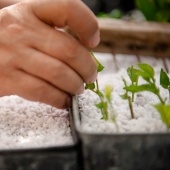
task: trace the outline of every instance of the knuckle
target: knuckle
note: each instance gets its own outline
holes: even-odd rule
[[[11,23],[13,24],[9,24],[6,29],[7,29],[8,33],[14,37],[16,38],[19,37],[21,38],[23,36],[18,36],[21,35],[24,31],[23,25],[22,27],[19,23]]]
[[[6,66],[10,68],[16,68],[14,69],[18,68],[22,68],[23,62],[23,57],[20,57],[20,54],[16,53],[17,54],[13,54],[12,57],[11,56],[7,62],[6,61]]]
[[[50,79],[53,80],[55,80],[65,77],[65,69],[64,64],[56,64],[58,65],[51,67],[53,66],[49,66],[46,71],[48,73],[50,74],[48,74]]]
[[[66,47],[67,47],[66,54],[68,60],[72,60],[76,58],[77,54],[76,56],[77,52],[78,48],[79,48],[78,43],[74,40],[70,40],[72,41],[67,42]]]
[[[26,31],[23,25],[23,24],[18,21],[14,21],[16,22],[12,22],[6,26],[6,30],[7,34],[11,37],[10,38],[11,43],[15,43],[17,40],[17,42],[21,42],[23,40],[24,36],[23,36],[25,31]]]
[[[21,40],[25,37],[22,35],[26,35],[24,34],[26,31],[26,27],[23,21],[16,16],[11,12],[10,13],[10,9],[6,8],[4,8],[0,13],[1,16],[0,21],[0,33],[3,33],[3,37],[5,37],[4,41],[8,44],[16,45],[15,41],[16,42],[22,41]]]

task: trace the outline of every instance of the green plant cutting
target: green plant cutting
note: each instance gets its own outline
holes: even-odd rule
[[[164,99],[161,96],[159,87],[156,84],[155,73],[153,68],[151,65],[143,63],[139,63],[138,66],[139,69],[137,69],[132,66],[127,69],[127,73],[131,81],[131,85],[127,85],[127,83],[125,79],[123,79],[124,83],[124,87],[125,93],[122,95],[120,96],[124,99],[127,99],[128,101],[131,113],[131,117],[134,118],[133,106],[134,98],[135,93],[146,91],[150,92],[154,94],[158,97],[159,101],[159,103],[153,105],[160,114],[162,121],[167,125],[165,126],[170,127],[170,104]],[[161,68],[160,75],[160,85],[164,88],[168,90],[170,95],[170,80],[166,72],[162,69]],[[145,82],[144,84],[140,84],[139,85],[138,80],[140,76]]]
[[[141,63],[137,64],[138,68],[134,68],[134,66],[128,67],[127,69],[127,73],[130,79],[131,83],[128,85],[126,80],[122,77],[124,84],[123,90],[124,88],[125,92],[123,95],[120,95],[122,99],[124,99],[128,101],[129,106],[131,114],[131,119],[135,118],[134,112],[133,109],[133,103],[135,99],[135,94],[139,92],[142,92],[147,91],[152,93],[158,97],[159,101],[159,103],[155,104],[153,104],[154,107],[159,113],[163,122],[164,122],[169,129],[170,125],[170,103],[169,105],[170,99],[170,79],[167,73],[162,69],[160,71],[160,84],[163,88],[168,90],[169,96],[169,102],[161,96],[159,87],[157,86],[155,76],[155,72],[152,66],[148,64],[144,63]],[[100,90],[98,81],[97,79],[94,83],[86,84],[85,89],[88,89],[92,91],[99,97],[100,100],[101,101],[94,105],[99,109],[100,109],[102,116],[101,120],[102,119],[106,121],[111,120],[115,122],[116,124],[116,119],[114,114],[114,110],[112,106],[112,97],[113,87],[109,85],[106,85],[103,91]],[[91,55],[95,58],[97,65],[97,72],[99,72],[103,71],[104,67],[96,58],[92,52],[91,51]],[[143,79],[145,83],[141,84],[139,82],[139,78]],[[118,128],[117,124],[116,125]]]
[[[97,79],[94,83],[86,84],[85,89],[88,89],[92,91],[99,97],[100,101],[100,102],[96,104],[96,107],[100,110],[102,114],[102,118],[100,119],[103,119],[107,121],[107,120],[111,120],[115,122],[115,117],[113,113],[114,113],[114,110],[111,103],[112,99],[112,95],[113,87],[109,85],[106,85],[103,91],[100,90],[98,81]],[[104,67],[96,58],[92,52],[91,53],[91,54],[94,58],[96,60],[97,66],[97,72],[101,72],[104,68]]]

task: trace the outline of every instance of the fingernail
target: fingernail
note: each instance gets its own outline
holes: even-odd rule
[[[92,38],[91,42],[90,43],[90,47],[93,48],[97,46],[99,44],[100,40],[100,33],[101,32],[97,31]]]
[[[71,107],[72,103],[72,99],[73,98],[69,97],[67,99],[67,106],[70,107]]]

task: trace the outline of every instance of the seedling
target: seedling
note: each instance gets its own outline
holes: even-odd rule
[[[133,119],[134,118],[134,114],[132,102],[132,97],[129,95],[127,90],[126,89],[127,86],[128,88],[126,80],[123,78],[124,86],[125,92],[126,90],[125,94],[121,95],[121,98],[127,100],[128,100],[129,108],[130,108],[131,118]],[[133,92],[133,94],[134,94],[134,93]]]
[[[163,88],[168,90],[169,92],[169,99],[168,104],[164,103],[162,103],[154,105],[154,106],[160,114],[161,116],[162,121],[165,123],[168,128],[170,128],[170,103],[169,105],[170,99],[170,80],[166,72],[162,69],[161,68],[160,75],[160,84]]]
[[[129,95],[129,91],[125,89],[127,89],[128,88],[126,80],[123,78],[124,86],[125,92],[126,90],[125,94],[121,95],[121,98],[127,100],[128,100],[128,102],[131,114],[131,117],[133,120],[134,116],[133,106],[132,102],[134,102],[134,98],[135,92],[131,92],[131,96]],[[131,81],[131,85],[135,87],[139,86],[138,85],[139,74],[139,70],[135,69],[132,65],[131,67],[128,67],[127,72],[129,77]]]
[[[138,64],[139,69],[136,69],[135,73],[140,77],[142,77],[146,82],[146,84],[139,85],[133,84],[132,84],[129,86],[125,87],[125,90],[130,91],[128,92],[135,93],[144,91],[148,91],[154,93],[159,99],[161,103],[165,103],[165,102],[161,96],[160,93],[160,91],[156,84],[155,77],[154,79],[155,73],[153,67],[149,65],[144,63],[139,63],[141,64]]]
[[[100,119],[103,119],[107,121],[107,120],[111,120],[115,121],[115,116],[113,116],[114,109],[113,111],[112,105],[111,103],[112,99],[111,95],[113,90],[112,86],[107,85],[107,87],[106,85],[104,91],[101,91],[99,88],[98,80],[97,79],[94,83],[86,84],[85,89],[88,89],[94,92],[99,97],[100,101],[100,102],[96,104],[96,107],[100,110],[102,114],[102,118]],[[101,72],[104,68],[104,67],[96,58],[92,52],[91,53],[91,54],[94,58],[96,60],[97,66],[97,72]]]
[[[139,69],[134,69],[133,66],[128,68],[127,71],[131,81],[131,84],[128,86],[125,80],[123,79],[125,85],[124,88],[126,92],[121,97],[128,100],[131,113],[131,117],[134,118],[133,107],[132,103],[134,100],[134,94],[140,92],[147,91],[152,93],[156,95],[158,98],[160,102],[161,103],[155,104],[154,105],[154,106],[160,114],[163,122],[168,126],[166,127],[170,127],[170,105],[166,104],[165,99],[162,98],[160,94],[160,90],[158,86],[157,88],[155,77],[155,73],[153,67],[149,65],[144,63],[139,63],[141,64],[138,64]],[[168,90],[170,94],[170,80],[168,76],[164,70],[162,69],[161,68],[160,77],[160,84],[163,88],[168,89]],[[139,77],[141,77],[147,83],[139,85],[138,82]],[[129,91],[132,95],[131,97],[128,95]]]
[[[170,79],[167,74],[163,69],[161,69],[160,76],[160,84],[163,88],[168,90],[169,94],[169,104],[170,102]]]

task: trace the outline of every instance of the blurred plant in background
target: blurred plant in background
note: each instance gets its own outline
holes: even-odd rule
[[[136,6],[144,15],[146,19],[146,20],[153,21],[170,22],[170,0],[136,0]]]
[[[144,17],[144,19],[149,21],[153,21],[170,22],[170,0],[83,0],[91,9],[95,14],[96,16],[106,18],[110,18],[125,19],[129,18],[130,19],[138,18],[139,15],[137,14],[141,13]]]
[[[118,19],[123,17],[123,11],[119,9],[113,9],[110,13],[100,12],[96,15],[99,17],[106,18],[117,18]]]

